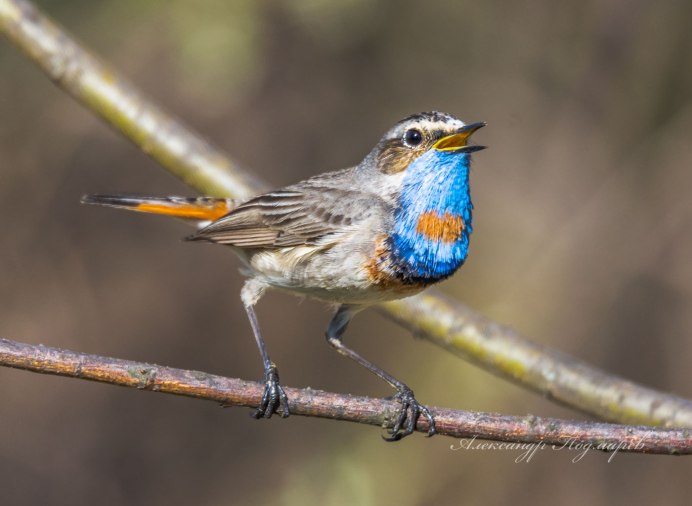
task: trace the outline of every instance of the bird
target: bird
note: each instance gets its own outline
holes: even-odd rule
[[[421,415],[428,421],[428,437],[436,433],[435,420],[430,410],[416,399],[412,389],[346,345],[342,336],[354,314],[376,303],[411,296],[455,273],[467,259],[472,228],[472,205],[469,177],[472,154],[486,147],[468,143],[471,135],[486,124],[481,122],[467,124],[450,114],[433,111],[409,115],[390,128],[360,164],[345,169],[322,173],[300,182],[241,201],[224,198],[202,197],[151,197],[96,194],[84,195],[81,202],[176,217],[197,223],[197,231],[185,239],[229,246],[239,257],[246,280],[240,294],[263,364],[263,391],[260,404],[251,414],[256,418],[270,418],[274,412],[285,418],[290,415],[288,399],[279,380],[278,367],[271,361],[254,308],[268,288],[315,298],[337,307],[326,331],[326,340],[336,351],[363,366],[395,389],[393,397],[401,406],[384,440],[397,441],[413,433]]]

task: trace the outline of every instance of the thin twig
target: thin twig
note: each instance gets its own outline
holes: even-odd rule
[[[692,427],[692,402],[687,400],[640,386],[597,369],[575,359],[538,345],[520,336],[511,330],[483,317],[457,302],[453,302],[430,290],[425,295],[381,305],[381,310],[416,334],[499,375],[546,395],[561,403],[608,420],[644,424]],[[0,30],[46,72],[55,83],[108,122],[181,179],[205,194],[244,198],[254,194],[263,187],[259,182],[244,172],[227,157],[147,100],[131,85],[85,50],[29,2],[22,0],[0,0]]]
[[[42,68],[55,83],[93,111],[167,169],[191,186],[211,196],[232,196],[236,198],[250,198],[261,183],[254,176],[240,170],[228,157],[174,118],[156,106],[125,79],[82,47],[57,25],[44,16],[28,1],[0,0],[0,30]]]
[[[122,386],[214,401],[226,406],[258,407],[262,393],[262,384],[212,375],[203,372],[184,370],[138,362],[74,352],[67,350],[0,339],[0,361],[10,367],[48,374],[92,380]],[[692,430],[682,428],[638,427],[601,423],[579,422],[530,416],[522,417],[434,408],[430,409],[434,413],[438,433],[456,438],[473,438],[536,445],[579,448],[586,447],[608,451],[666,454],[692,454]],[[285,388],[292,414],[355,422],[390,428],[398,412],[400,403],[394,401],[332,393],[310,389]],[[427,421],[421,416],[416,429],[421,432],[427,432]]]

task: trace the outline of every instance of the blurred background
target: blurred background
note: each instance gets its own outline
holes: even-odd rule
[[[692,3],[687,1],[591,0],[508,2],[383,0],[199,1],[55,0],[37,3],[151,96],[275,187],[358,162],[394,122],[413,112],[435,109],[489,125],[474,138],[490,148],[476,156],[472,184],[476,209],[470,259],[462,270],[440,288],[486,315],[512,326],[536,341],[653,388],[692,398],[692,30]],[[246,409],[223,409],[210,403],[4,369],[0,371],[0,503],[5,504],[379,504],[590,504],[635,503],[688,504],[692,490],[690,458],[618,455],[608,464],[608,455],[592,452],[573,464],[574,453],[542,451],[528,463],[515,464],[519,451],[450,451],[450,438],[414,436],[398,444],[383,444],[378,428],[296,417],[255,422]],[[79,206],[83,193],[195,194],[54,86],[5,40],[0,41],[0,269],[0,336],[12,339],[250,379],[261,378],[260,360],[238,295],[242,283],[233,254],[221,247],[180,242],[190,229],[167,219]],[[421,402],[454,408],[575,418],[584,417],[465,363],[369,311],[357,317],[345,338],[353,347],[412,386]],[[259,318],[284,384],[379,396],[391,394],[386,385],[332,351],[322,337],[331,310],[318,303],[270,293],[258,307]]]

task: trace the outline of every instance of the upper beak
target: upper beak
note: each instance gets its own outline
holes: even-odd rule
[[[432,147],[440,151],[458,153],[469,153],[485,149],[485,146],[473,145],[467,145],[467,141],[471,135],[479,129],[485,126],[486,122],[477,122],[462,127],[455,133],[444,137],[438,140]]]

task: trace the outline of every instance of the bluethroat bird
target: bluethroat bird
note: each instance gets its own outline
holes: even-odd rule
[[[152,198],[100,195],[86,195],[82,202],[173,216],[197,221],[199,229],[187,240],[212,242],[230,246],[240,259],[247,279],[240,294],[264,365],[264,389],[260,405],[252,415],[268,418],[277,410],[283,418],[289,415],[288,401],[280,382],[277,368],[270,358],[253,308],[268,287],[296,293],[339,305],[325,332],[328,343],[340,353],[363,366],[396,389],[395,397],[401,404],[399,414],[386,440],[395,441],[412,433],[421,414],[429,421],[429,436],[435,433],[434,418],[428,409],[416,400],[410,388],[344,344],[342,337],[350,320],[357,312],[374,303],[410,296],[452,275],[466,260],[472,228],[472,206],[469,183],[470,154],[485,148],[467,143],[469,137],[485,123],[467,124],[447,113],[427,112],[406,117],[390,129],[361,163],[354,167],[318,175],[304,181],[241,202],[215,198]]]

